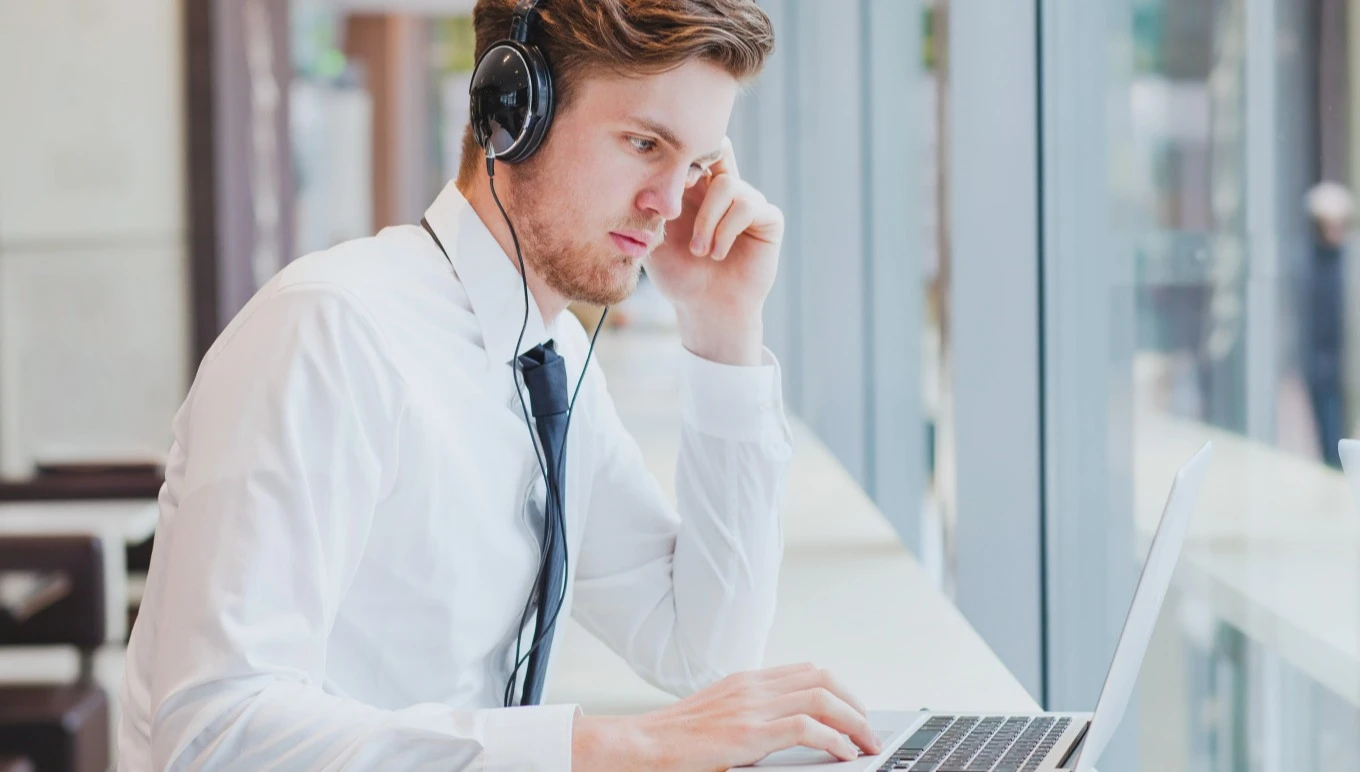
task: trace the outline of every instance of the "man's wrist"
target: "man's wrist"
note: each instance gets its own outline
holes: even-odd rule
[[[763,359],[763,320],[759,311],[734,315],[720,315],[677,308],[677,315],[681,340],[685,348],[697,356],[716,363],[739,366],[759,366]]]
[[[572,749],[572,769],[577,770],[600,770],[604,771],[652,768],[654,746],[646,737],[640,722],[632,717],[578,715],[573,724]]]

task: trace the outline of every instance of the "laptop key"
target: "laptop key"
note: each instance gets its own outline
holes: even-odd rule
[[[1070,724],[1070,719],[1064,717],[1063,719],[1052,722],[1050,729],[1037,746],[1027,762],[1021,767],[1021,772],[1035,772],[1066,729]]]
[[[1021,769],[1053,723],[1051,718],[1040,717],[1029,722],[1018,738],[1002,758],[997,768],[1001,770],[1016,772]]]
[[[955,721],[955,716],[937,715],[929,718],[917,731],[898,747],[885,763],[879,768],[879,772],[891,772],[895,770],[918,770],[926,768],[919,763],[926,751]]]
[[[910,750],[923,751],[939,736],[945,732],[943,727],[935,729],[931,728],[922,728],[915,732],[900,748],[900,750]]]

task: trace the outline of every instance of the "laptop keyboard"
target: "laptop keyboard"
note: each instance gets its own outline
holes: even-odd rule
[[[1069,727],[1071,718],[1046,716],[1026,717],[969,717],[933,716],[905,741],[880,768],[880,772],[903,770],[911,772],[1033,772]]]

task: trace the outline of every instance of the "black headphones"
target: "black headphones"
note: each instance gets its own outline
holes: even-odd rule
[[[497,160],[512,164],[523,161],[533,154],[541,144],[553,117],[555,95],[551,71],[543,52],[527,38],[540,0],[519,0],[513,10],[510,36],[492,44],[477,61],[470,84],[470,120],[476,142]]]

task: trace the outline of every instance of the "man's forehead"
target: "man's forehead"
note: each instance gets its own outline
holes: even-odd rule
[[[718,156],[737,90],[737,81],[725,72],[712,68],[713,72],[681,73],[676,71],[640,76],[599,75],[582,83],[577,106],[585,108],[591,117],[630,124],[688,153]]]

